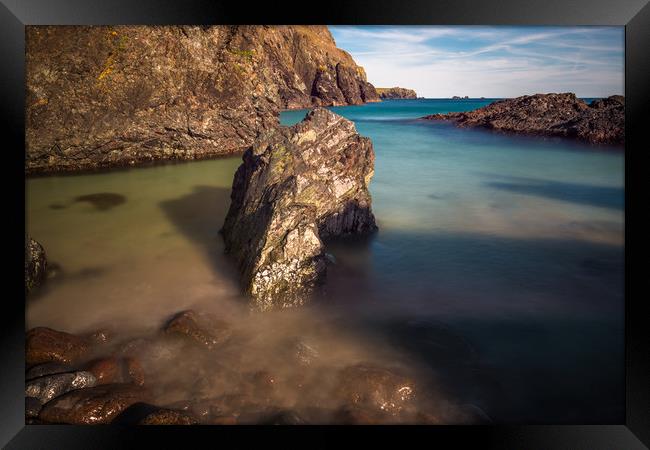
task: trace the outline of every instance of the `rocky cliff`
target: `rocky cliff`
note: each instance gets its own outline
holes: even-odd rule
[[[390,88],[375,88],[381,99],[416,99],[417,95],[415,90],[398,87],[394,87]]]
[[[263,136],[243,155],[243,162],[235,174],[231,197],[231,205],[222,230],[226,245],[226,251],[233,255],[239,267],[245,289],[253,297],[253,306],[262,310],[300,305],[307,301],[309,295],[322,280],[326,270],[326,261],[322,239],[346,234],[371,232],[376,229],[368,186],[374,171],[374,151],[370,140],[358,134],[352,122],[325,109],[319,108],[309,113],[302,122],[291,127],[282,127]]]
[[[348,53],[338,48],[326,26],[120,26],[112,27],[52,26],[28,26],[26,30],[26,173],[66,171],[135,164],[165,159],[195,159],[243,151],[263,132],[278,125],[277,112],[285,108],[354,104],[378,100],[378,94]]]
[[[450,120],[459,126],[478,126],[500,131],[541,135],[572,137],[593,143],[624,143],[625,105],[624,96],[611,96],[588,104],[571,93],[553,94],[539,94],[498,101],[474,111],[432,115],[422,118],[429,120]]]

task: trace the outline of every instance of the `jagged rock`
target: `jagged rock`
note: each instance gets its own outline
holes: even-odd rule
[[[362,419],[353,418],[359,416],[375,417],[377,413],[385,413],[393,416],[412,406],[415,396],[415,386],[412,380],[385,368],[364,364],[359,364],[343,369],[339,375],[339,381],[335,396],[343,401],[344,411],[348,412],[353,421]],[[362,413],[365,409],[369,413]]]
[[[72,373],[63,373],[45,376],[31,380],[26,383],[25,394],[28,397],[32,397],[36,398],[42,403],[46,403],[54,398],[72,390],[93,387],[97,381],[95,377],[92,373],[85,371],[80,371]]]
[[[164,329],[165,333],[172,335],[179,335],[187,337],[193,341],[211,350],[226,342],[232,336],[232,331],[228,323],[213,316],[205,313],[199,313],[189,310],[180,313],[173,317],[167,324]]]
[[[381,99],[416,99],[417,95],[415,90],[398,87],[394,87],[390,88],[375,88]]]
[[[538,94],[497,101],[473,111],[430,115],[423,118],[429,120],[450,120],[461,127],[482,127],[500,131],[541,135],[572,137],[593,143],[623,143],[625,133],[624,96],[612,96],[605,99],[597,100],[588,105],[571,93],[561,94]]]
[[[45,405],[39,415],[39,419],[52,423],[81,424],[108,424],[123,411],[134,403],[146,401],[148,397],[147,391],[130,384],[111,384],[97,386],[85,389],[74,390],[52,400]]]
[[[253,306],[262,310],[300,305],[306,302],[309,294],[324,278],[326,267],[323,239],[336,236],[372,232],[376,229],[368,186],[374,171],[374,154],[371,141],[357,133],[352,122],[325,109],[318,108],[310,112],[303,121],[291,127],[283,127],[261,137],[243,156],[243,162],[234,177],[230,208],[222,229],[227,251],[233,256],[239,266],[245,291],[253,297]]]
[[[74,335],[44,327],[37,327],[28,331],[26,337],[26,364],[29,366],[53,361],[68,364],[75,362],[87,354],[90,349],[88,341],[84,339]]]
[[[27,293],[36,287],[41,285],[46,278],[47,270],[47,263],[45,251],[42,246],[38,242],[28,236],[26,239],[25,254],[25,288]]]
[[[277,112],[284,108],[303,108],[320,105],[356,104],[379,99],[374,87],[367,81],[365,73],[344,50],[338,49],[326,26],[220,26],[42,26],[26,28],[26,172],[31,173],[66,171],[128,165],[171,159],[196,159],[243,151],[264,131],[278,126]]]

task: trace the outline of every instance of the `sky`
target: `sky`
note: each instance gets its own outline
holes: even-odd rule
[[[460,96],[496,98],[555,92],[572,92],[581,97],[604,97],[624,93],[624,27],[522,27],[500,26],[329,26],[338,47],[348,51],[365,70],[369,81],[376,87],[390,87],[397,86],[414,89],[418,96],[430,98],[448,98],[455,95]]]

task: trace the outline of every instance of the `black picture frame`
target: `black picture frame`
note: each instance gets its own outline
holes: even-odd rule
[[[477,1],[465,0],[443,1],[409,0],[400,2],[383,0],[309,3],[305,2],[261,3],[228,1],[118,0],[0,0],[1,104],[3,132],[3,184],[8,211],[4,223],[9,226],[5,236],[5,287],[3,323],[0,332],[2,359],[0,402],[3,417],[0,421],[0,444],[11,449],[40,448],[113,448],[160,445],[164,448],[186,445],[189,439],[205,438],[210,445],[243,447],[253,439],[272,437],[296,445],[322,446],[335,437],[332,433],[340,431],[380,440],[385,444],[412,445],[418,442],[445,448],[467,445],[472,448],[567,449],[641,449],[650,446],[650,342],[645,332],[650,320],[645,304],[647,298],[632,291],[632,278],[638,284],[643,266],[630,264],[634,256],[642,254],[638,222],[633,226],[631,211],[642,209],[643,167],[639,160],[648,146],[643,128],[648,123],[650,72],[650,4],[645,0],[545,0],[531,1],[503,0]],[[24,300],[23,277],[19,261],[24,257],[23,229],[25,225],[24,160],[24,132],[25,66],[24,26],[40,24],[60,25],[161,24],[329,24],[552,25],[625,25],[625,85],[626,107],[625,182],[626,289],[626,417],[624,423],[603,425],[359,427],[158,427],[24,425]],[[414,435],[412,440],[405,441],[405,432]]]

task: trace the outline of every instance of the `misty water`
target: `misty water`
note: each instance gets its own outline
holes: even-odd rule
[[[232,323],[236,338],[222,353],[206,358],[170,343],[160,343],[156,355],[142,355],[146,376],[160,404],[236,392],[239,377],[267,369],[276,379],[276,404],[298,410],[337,408],[337,398],[328,395],[340,369],[362,361],[401,371],[416,380],[418,401],[442,423],[464,422],[483,415],[498,423],[615,423],[624,420],[624,160],[622,148],[588,145],[564,139],[514,136],[414,119],[427,114],[475,109],[491,100],[403,100],[331,109],[355,122],[358,132],[372,139],[376,155],[375,174],[370,186],[379,232],[370,239],[330,243],[328,250],[337,260],[329,269],[323,297],[305,308],[260,314],[249,312],[218,232],[227,211],[232,179],[241,157],[89,174],[28,178],[26,214],[29,234],[44,245],[54,275],[43,288],[27,299],[26,327],[43,326],[78,334],[104,327],[113,331],[115,348],[135,338],[153,336],[173,314],[186,309],[210,312]],[[300,341],[318,354],[309,365],[296,362],[291,350]],[[289,125],[303,119],[305,111],[283,111],[280,122]]]

